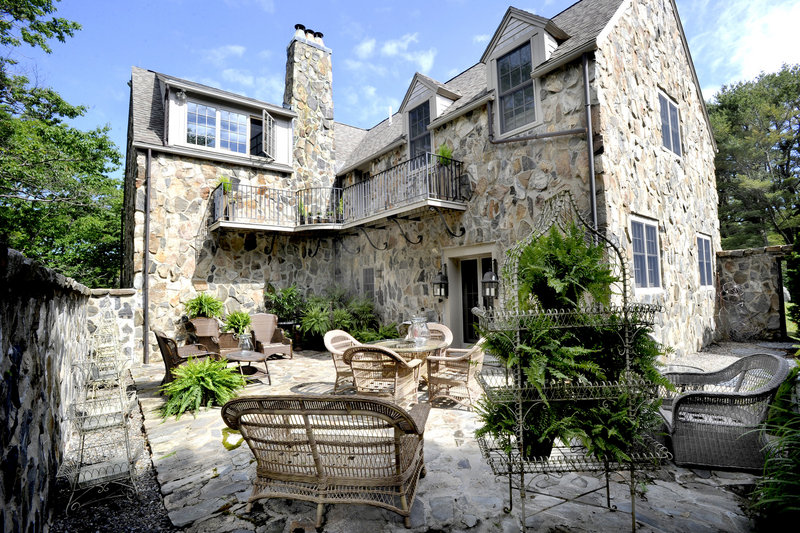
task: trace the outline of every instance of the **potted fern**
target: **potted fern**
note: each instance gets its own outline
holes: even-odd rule
[[[188,411],[193,414],[203,406],[208,408],[213,405],[220,406],[237,396],[237,391],[245,386],[245,379],[238,373],[227,367],[227,361],[208,358],[189,361],[174,370],[174,380],[162,387],[162,392],[168,397],[167,402],[160,408],[163,419],[174,415],[178,420],[184,412]]]
[[[206,292],[202,292],[185,303],[185,310],[189,319],[188,323],[186,323],[188,332],[195,337],[194,342],[197,342],[197,337],[211,337],[217,335],[219,328],[218,318],[222,317],[223,307],[223,302]]]
[[[250,336],[247,331],[251,324],[251,316],[245,311],[233,311],[226,318],[223,327],[223,331],[230,332],[238,339],[240,348],[243,350],[252,350],[252,344],[250,341]]]

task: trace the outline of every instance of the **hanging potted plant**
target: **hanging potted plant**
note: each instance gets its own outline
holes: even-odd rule
[[[224,219],[229,221],[231,214],[231,205],[236,202],[231,198],[232,190],[232,185],[231,180],[228,176],[222,175],[218,179],[218,187],[221,187],[222,193],[222,210]]]

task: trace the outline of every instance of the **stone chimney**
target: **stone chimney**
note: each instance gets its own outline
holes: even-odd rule
[[[299,188],[310,187],[329,187],[334,184],[335,176],[333,117],[331,50],[324,46],[322,33],[307,28],[298,23],[291,41],[287,49],[286,78],[284,104],[298,113],[294,129],[293,163],[295,172],[295,186]]]

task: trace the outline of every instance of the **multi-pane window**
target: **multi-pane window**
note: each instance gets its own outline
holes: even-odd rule
[[[220,148],[240,153],[247,153],[247,118],[245,115],[226,111],[220,111]]]
[[[497,59],[498,79],[498,85],[501,128],[502,132],[510,131],[535,121],[535,110],[534,87],[531,75],[532,70],[531,49],[529,43]]]
[[[216,118],[217,110],[213,107],[192,102],[188,102],[187,115],[187,142],[191,144],[210,147],[215,147],[216,130]]]
[[[363,292],[365,297],[371,300],[375,299],[374,298],[374,268],[363,268]]]
[[[640,288],[656,288],[661,286],[660,279],[659,252],[657,224],[653,222],[648,222],[634,219],[631,223],[633,246],[633,252],[635,287]]]
[[[698,236],[697,240],[700,281],[700,286],[709,286],[713,285],[712,270],[712,263],[711,238],[703,236]]]
[[[276,151],[275,146],[274,119],[264,110],[259,118],[247,114],[218,108],[197,102],[187,101],[187,125],[186,142],[190,144],[243,154],[247,154],[274,159]]]
[[[430,133],[427,128],[430,123],[430,112],[429,101],[409,111],[409,131],[410,157],[413,158],[417,156],[431,151],[431,142]]]
[[[661,121],[662,140],[664,146],[680,156],[681,150],[680,127],[678,109],[677,105],[663,94],[659,94]]]

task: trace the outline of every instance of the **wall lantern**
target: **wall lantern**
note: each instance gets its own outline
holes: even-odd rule
[[[488,305],[492,305],[493,300],[497,298],[499,286],[499,279],[496,273],[497,267],[496,261],[493,260],[493,269],[487,272],[485,272],[482,278],[482,291],[483,295],[488,301]]]
[[[433,295],[441,299],[447,298],[448,296],[449,281],[446,272],[446,266],[443,266],[442,270],[436,274],[433,280]]]
[[[187,96],[184,90],[178,90],[176,93],[176,99],[181,103],[185,103],[187,99]]]

